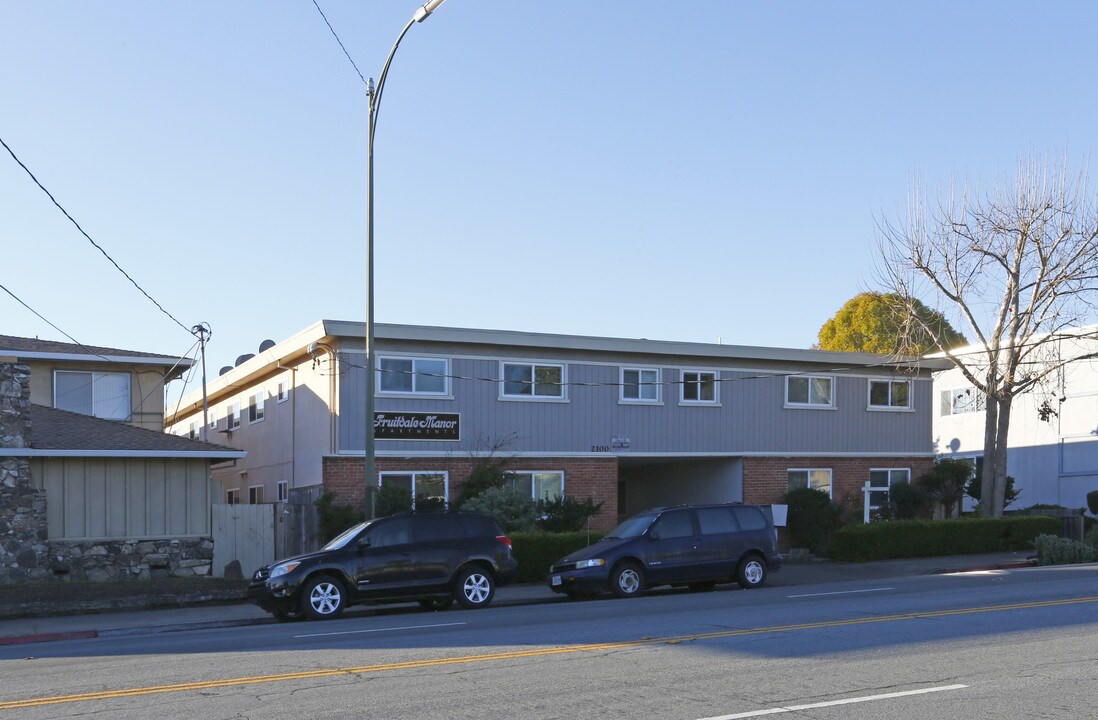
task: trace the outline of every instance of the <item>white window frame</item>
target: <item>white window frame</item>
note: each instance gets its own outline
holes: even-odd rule
[[[264,504],[264,484],[249,485],[249,504]],[[258,493],[259,498],[257,503],[255,497]]]
[[[828,496],[833,498],[834,482],[833,468],[811,467],[794,467],[792,468],[787,468],[787,490],[790,489],[788,483],[789,477],[789,473],[796,472],[803,472],[807,473],[807,482],[806,487],[819,490],[812,485],[812,473],[819,472],[826,472],[828,477]]]
[[[190,421],[187,433],[188,439],[195,440],[201,439],[201,427],[199,421]]]
[[[887,473],[886,485],[889,489],[887,496],[887,501],[891,501],[890,491],[891,485],[896,482],[911,482],[911,468],[891,467],[869,468],[869,477],[866,479],[870,481],[870,487],[884,487],[873,482],[872,477],[873,473]],[[880,509],[880,505],[870,504],[870,510],[875,510]],[[903,473],[903,477],[894,478],[892,473]]]
[[[133,381],[132,374],[128,372],[107,372],[87,370],[53,370],[53,408],[85,414],[76,410],[64,407],[58,406],[58,386],[57,377],[62,374],[75,375],[87,375],[92,389],[92,412],[86,414],[92,417],[100,417],[104,419],[128,422],[132,419],[133,387]],[[125,415],[117,417],[95,416],[95,384],[98,378],[103,378],[107,376],[125,377],[127,386],[125,402],[124,403]]]
[[[721,402],[721,375],[719,370],[710,368],[682,368],[680,372],[679,404],[686,406],[719,406]],[[686,374],[698,375],[698,379],[691,382],[697,382],[699,387],[699,395],[702,381],[700,375],[713,375],[714,398],[710,400],[702,399],[689,399],[685,398],[687,383]]]
[[[568,397],[567,387],[568,377],[567,365],[563,363],[533,360],[509,360],[500,360],[499,367],[499,399],[511,401],[532,402],[568,402]],[[521,366],[530,368],[532,381],[530,385],[531,394],[507,394],[506,366]],[[560,374],[559,395],[536,395],[536,376],[538,368],[559,368]]]
[[[625,404],[658,405],[662,403],[661,369],[653,367],[631,366],[622,366],[619,372],[619,402]],[[652,387],[655,393],[655,398],[647,398],[641,397],[641,388]],[[630,372],[636,372],[639,379],[637,383],[626,382],[625,374]],[[635,387],[639,396],[635,398],[626,397],[626,387]],[[645,381],[642,376],[646,373],[655,373],[655,380]]]
[[[966,415],[984,412],[986,405],[986,397],[978,389],[971,385],[943,389],[939,390],[939,416],[944,417],[955,415]],[[973,396],[972,409],[956,411],[956,397],[962,393],[969,393]],[[945,393],[949,393],[949,403],[944,402]]]
[[[450,372],[451,364],[450,358],[425,355],[378,355],[378,365],[375,368],[375,387],[378,395],[391,396],[446,398],[452,397]],[[383,360],[408,361],[412,363],[411,375],[412,385],[412,390],[383,390],[382,376],[386,373],[380,368]],[[417,365],[420,361],[427,362],[440,362],[444,363],[443,376],[443,389],[439,391],[418,390],[416,380],[420,374],[427,375],[434,375],[417,369]]]
[[[881,378],[868,378],[867,383],[867,410],[881,412],[914,412],[914,385],[912,379],[899,380],[892,378],[879,377]],[[875,405],[872,401],[874,383],[888,383],[889,405]],[[903,384],[907,386],[907,396],[908,404],[904,406],[892,405],[893,393],[893,386]]]
[[[266,391],[261,391],[251,394],[248,399],[249,419],[248,421],[249,425],[258,423],[263,421],[265,417],[265,411]]]
[[[227,430],[231,431],[239,429],[241,425],[240,401],[236,401],[227,405],[227,413],[226,417],[227,423]]]
[[[423,475],[442,476],[444,484],[444,502],[449,508],[449,472],[444,470],[419,470],[415,471],[396,471],[380,472],[378,475],[378,489],[382,487],[386,476],[412,476],[412,506],[414,511],[416,499],[416,489],[417,477]]]
[[[288,381],[284,380],[279,380],[277,386],[277,403],[281,403],[286,402],[289,398],[290,389]]]
[[[277,481],[277,501],[281,503],[288,502],[288,498],[289,482],[285,480]]]
[[[834,376],[824,375],[789,375],[785,377],[785,398],[784,407],[792,409],[807,409],[830,410],[836,409],[835,399],[836,383]],[[790,384],[791,380],[806,380],[808,387],[808,402],[794,402],[790,400]],[[814,380],[827,380],[829,389],[829,398],[827,403],[812,402],[812,384]]]
[[[235,505],[241,504],[240,493],[240,488],[239,487],[226,490],[226,504]]]
[[[538,475],[559,475],[560,485],[559,497],[565,497],[565,474],[563,470],[509,470],[504,473],[505,477],[511,476],[524,475],[530,475],[531,495],[532,499],[536,501],[543,499],[538,497],[535,493],[535,488],[534,477]],[[505,487],[511,487],[513,483],[508,481]]]
[[[218,419],[216,409],[210,408],[208,412],[209,423],[209,429],[215,431],[217,430],[218,423]]]

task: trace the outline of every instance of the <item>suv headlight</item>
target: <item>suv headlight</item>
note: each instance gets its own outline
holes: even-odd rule
[[[283,563],[276,565],[271,569],[270,576],[272,579],[290,572],[297,568],[300,564],[300,562],[295,561],[293,562]]]
[[[576,569],[582,569],[586,568],[603,566],[605,564],[605,560],[600,558],[601,559],[595,559],[581,560],[576,562]]]

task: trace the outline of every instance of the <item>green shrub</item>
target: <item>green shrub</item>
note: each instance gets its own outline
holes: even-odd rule
[[[981,500],[982,488],[982,478],[975,476],[970,479],[965,487],[965,494],[974,499],[978,506]],[[1020,494],[1020,491],[1015,489],[1015,479],[1011,476],[1006,477],[1004,496],[1004,508],[1009,507],[1017,498]]]
[[[401,512],[412,510],[412,494],[410,489],[394,483],[383,483],[378,491],[376,505],[376,513],[379,518]]]
[[[889,502],[886,512],[881,513],[882,519],[895,520],[909,520],[924,516],[930,510],[930,500],[924,491],[916,485],[905,481],[891,483],[889,491]]]
[[[1085,536],[1085,542],[1098,551],[1098,524],[1094,524],[1088,529]]]
[[[358,512],[349,504],[335,504],[336,494],[331,491],[325,491],[314,503],[318,509],[318,533],[321,543],[325,544],[348,528],[364,519],[362,514]]]
[[[571,533],[550,533],[537,532],[509,534],[513,544],[513,553],[518,563],[518,582],[544,582],[552,564],[567,555],[597,541],[602,537],[602,533],[575,532]]]
[[[1037,556],[1039,565],[1057,565],[1092,562],[1098,557],[1098,551],[1088,543],[1075,541],[1049,534],[1041,534],[1036,537],[1033,543]]]
[[[461,506],[461,510],[487,513],[495,517],[501,528],[507,534],[534,531],[537,515],[537,505],[529,495],[510,488],[498,487],[483,490],[477,495],[465,501]]]
[[[969,518],[946,520],[913,520],[845,526],[837,532],[829,549],[829,556],[834,560],[863,561],[995,552],[1031,549],[1033,541],[1039,534],[1058,534],[1062,522],[1057,518],[1033,516],[1014,516],[1007,518]]]
[[[788,506],[787,525],[794,547],[806,548],[815,553],[823,552],[841,523],[842,508],[831,501],[827,493],[809,488],[799,488],[787,492],[784,499]]]
[[[1098,515],[1098,490],[1087,492],[1087,504],[1088,508],[1093,515]]]
[[[968,460],[956,458],[937,458],[929,471],[918,478],[915,483],[933,500],[942,506],[947,517],[951,517],[961,506],[967,483],[973,469],[972,464]]]
[[[599,512],[603,503],[594,503],[592,497],[580,502],[573,497],[559,496],[552,499],[545,499],[537,501],[537,511],[539,516],[538,527],[547,532],[559,533],[580,531],[584,529],[588,520]]]
[[[509,459],[497,457],[493,454],[477,459],[468,477],[463,484],[461,490],[461,495],[457,502],[459,509],[466,509],[466,503],[489,489],[503,488],[506,483],[506,467]]]

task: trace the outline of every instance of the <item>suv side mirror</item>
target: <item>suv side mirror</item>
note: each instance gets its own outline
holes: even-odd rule
[[[358,542],[357,547],[360,552],[371,546],[371,540],[367,537],[362,537]]]

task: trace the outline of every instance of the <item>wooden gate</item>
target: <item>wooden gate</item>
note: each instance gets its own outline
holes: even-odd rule
[[[216,505],[212,505],[213,562],[213,576],[224,577],[226,566],[234,560],[239,561],[243,578],[249,579],[259,567],[275,560],[274,504],[241,505]]]

